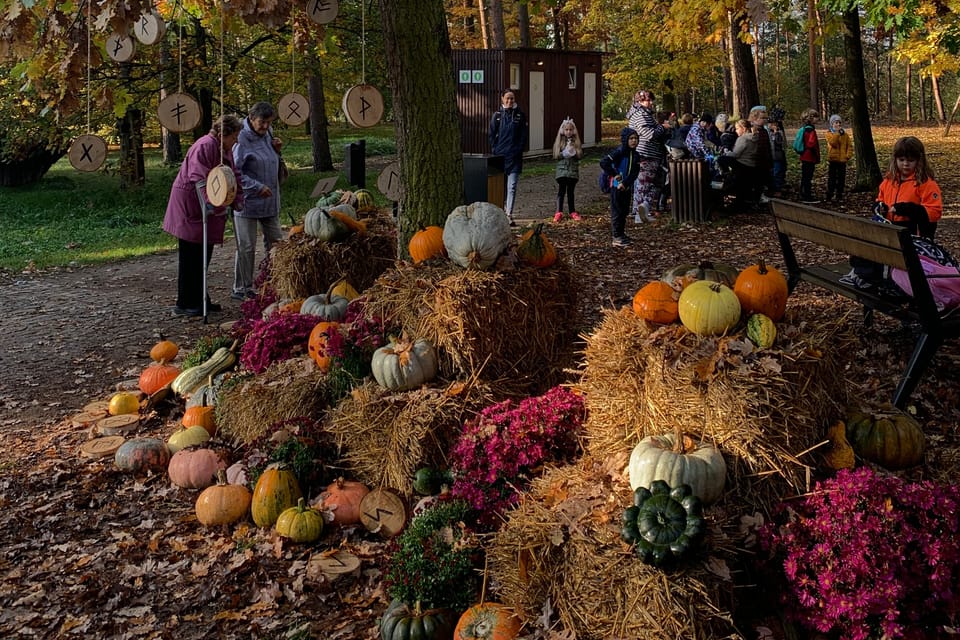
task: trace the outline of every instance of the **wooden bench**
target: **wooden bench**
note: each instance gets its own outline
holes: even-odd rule
[[[875,222],[866,218],[840,214],[811,206],[778,199],[771,199],[772,210],[787,272],[788,286],[791,293],[801,280],[814,284],[856,301],[864,306],[864,324],[869,327],[874,310],[919,327],[919,336],[906,368],[896,388],[892,401],[895,406],[903,408],[941,344],[946,340],[960,335],[960,313],[956,308],[940,312],[936,305],[908,230],[901,226]],[[849,263],[810,265],[801,264],[794,249],[793,240],[802,240],[846,254],[863,258],[907,272],[913,291],[913,297],[885,294],[874,287],[865,291],[839,281],[850,271]]]

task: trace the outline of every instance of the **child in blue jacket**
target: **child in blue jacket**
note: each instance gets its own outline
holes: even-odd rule
[[[640,155],[636,150],[639,140],[638,132],[628,126],[621,130],[621,146],[602,158],[600,164],[603,174],[612,179],[610,192],[611,204],[611,227],[614,247],[626,247],[630,242],[624,231],[627,214],[630,213],[634,186],[640,170]]]

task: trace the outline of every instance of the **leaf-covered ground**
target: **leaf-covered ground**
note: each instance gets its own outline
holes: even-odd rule
[[[175,282],[175,255],[163,255],[100,267],[35,274],[8,274],[0,278],[0,371],[0,442],[4,453],[0,467],[0,617],[0,637],[93,638],[376,638],[376,620],[388,603],[381,584],[384,544],[377,536],[356,531],[332,532],[314,546],[293,545],[249,524],[225,530],[203,530],[192,513],[197,492],[173,488],[164,475],[137,479],[116,470],[110,461],[85,461],[76,451],[90,435],[69,420],[84,405],[137,378],[159,333],[186,346],[214,329],[199,322],[169,316]],[[628,304],[637,289],[669,266],[706,258],[747,266],[762,256],[777,267],[783,264],[769,215],[757,211],[697,227],[677,227],[664,221],[651,225],[627,225],[635,244],[624,250],[611,247],[605,202],[595,190],[594,167],[589,166],[577,192],[584,221],[548,225],[547,231],[578,276],[578,329],[589,333],[603,309]],[[931,443],[927,465],[960,451],[955,433],[960,421],[960,346],[953,342],[940,351],[912,403]],[[889,398],[913,344],[910,331],[881,318],[849,356],[847,382],[863,399]],[[931,129],[923,133],[948,204],[937,238],[960,255],[960,179],[950,174],[956,152]],[[550,175],[521,180],[521,217],[547,220],[553,214],[554,182]],[[210,289],[226,311],[211,317],[218,322],[239,318],[238,303],[225,298],[233,272],[230,246],[215,253]],[[850,302],[803,284],[789,304],[816,305],[824,315],[850,314],[850,321],[859,324],[858,312]],[[363,561],[357,573],[332,579],[320,570],[324,555],[345,547]],[[160,414],[150,414],[137,433],[166,438],[170,429]],[[846,211],[866,211],[871,194],[850,194]],[[762,637],[769,620],[746,620],[744,637]],[[880,148],[902,131],[878,131]],[[831,258],[826,253],[809,256],[817,260]]]

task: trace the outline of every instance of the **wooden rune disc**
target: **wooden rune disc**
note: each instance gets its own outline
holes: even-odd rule
[[[139,423],[139,414],[123,414],[121,415],[103,417],[96,421],[95,426],[97,432],[102,436],[125,435],[135,430]]]
[[[373,489],[361,501],[360,505],[361,517],[361,522],[369,531],[381,534],[386,537],[393,537],[402,531],[406,523],[407,517],[404,503],[398,495],[386,489]]]
[[[311,558],[311,562],[325,574],[330,575],[341,575],[350,573],[354,571],[360,566],[361,562],[358,557],[343,550],[338,550],[331,554],[319,554]]]
[[[171,93],[160,101],[157,111],[159,121],[162,126],[172,132],[180,133],[192,131],[198,126],[201,120],[202,112],[199,104],[192,96],[182,93]]]
[[[91,458],[103,458],[114,455],[119,448],[125,441],[124,436],[115,435],[101,437],[90,440],[80,446],[79,450],[80,456]]]
[[[291,126],[297,126],[302,124],[309,118],[310,112],[310,107],[309,100],[301,94],[292,92],[281,97],[278,103],[278,116],[281,121]]]
[[[379,123],[384,113],[384,102],[381,94],[373,85],[364,84],[351,87],[344,95],[342,102],[342,109],[351,125],[362,128],[371,127]]]
[[[107,415],[109,408],[109,400],[96,400],[88,403],[82,407],[82,412],[89,412],[93,413],[98,412],[102,415]]]
[[[305,10],[309,18],[313,21],[319,24],[326,24],[331,22],[337,17],[339,9],[339,0],[307,0]]]
[[[162,17],[154,9],[149,12],[142,15],[140,19],[133,28],[134,35],[138,41],[146,45],[153,45],[159,43],[163,38],[166,32],[166,24]]]
[[[117,62],[129,62],[134,56],[136,52],[136,41],[129,35],[114,32],[107,37],[105,45],[107,55],[113,60]]]
[[[225,165],[220,165],[215,167],[208,173],[206,181],[206,191],[207,197],[210,203],[217,207],[226,206],[234,201],[237,191],[237,183],[235,175],[230,167]]]
[[[107,153],[107,145],[104,139],[98,136],[90,134],[84,134],[76,138],[72,144],[68,153],[68,158],[72,166],[77,170],[83,172],[93,172],[98,170],[104,163]]]
[[[385,167],[378,177],[377,182],[377,187],[380,192],[390,200],[396,202],[401,199],[403,192],[403,185],[400,172],[400,162],[392,162]]]
[[[77,428],[85,428],[93,425],[96,421],[106,417],[106,411],[102,412],[94,411],[81,411],[71,417],[71,424]]]

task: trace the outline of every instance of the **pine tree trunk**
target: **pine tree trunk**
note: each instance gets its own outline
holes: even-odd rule
[[[517,5],[520,47],[527,48],[531,46],[530,29],[530,24],[529,11],[527,2],[518,0]]]
[[[398,156],[403,185],[398,236],[398,255],[406,257],[409,238],[420,228],[431,225],[443,226],[448,214],[461,203],[463,195],[463,165],[460,129],[450,45],[442,0],[380,0],[387,71],[393,98]]]
[[[843,13],[843,36],[846,62],[845,71],[846,86],[851,98],[853,116],[852,120],[854,148],[854,160],[856,164],[856,182],[851,191],[875,191],[883,179],[878,162],[872,133],[865,81],[862,43],[858,10],[855,8]]]
[[[730,38],[732,69],[732,73],[735,78],[734,87],[734,111],[740,117],[746,117],[751,107],[760,103],[758,83],[750,45],[741,40],[739,34],[746,28],[748,17],[743,13],[732,15],[730,21]]]
[[[487,7],[487,23],[490,40],[491,48],[496,49],[502,49],[506,48],[506,39],[502,0],[483,0]],[[381,0],[381,4],[385,1],[386,0]]]
[[[313,172],[334,170],[330,148],[328,122],[325,106],[321,63],[312,55],[310,61],[310,74],[308,78],[308,96],[311,107],[309,120],[312,149]]]
[[[143,186],[145,179],[144,159],[143,150],[143,113],[138,109],[128,108],[124,116],[118,123],[121,155],[120,162],[120,188],[125,189],[135,186]]]

